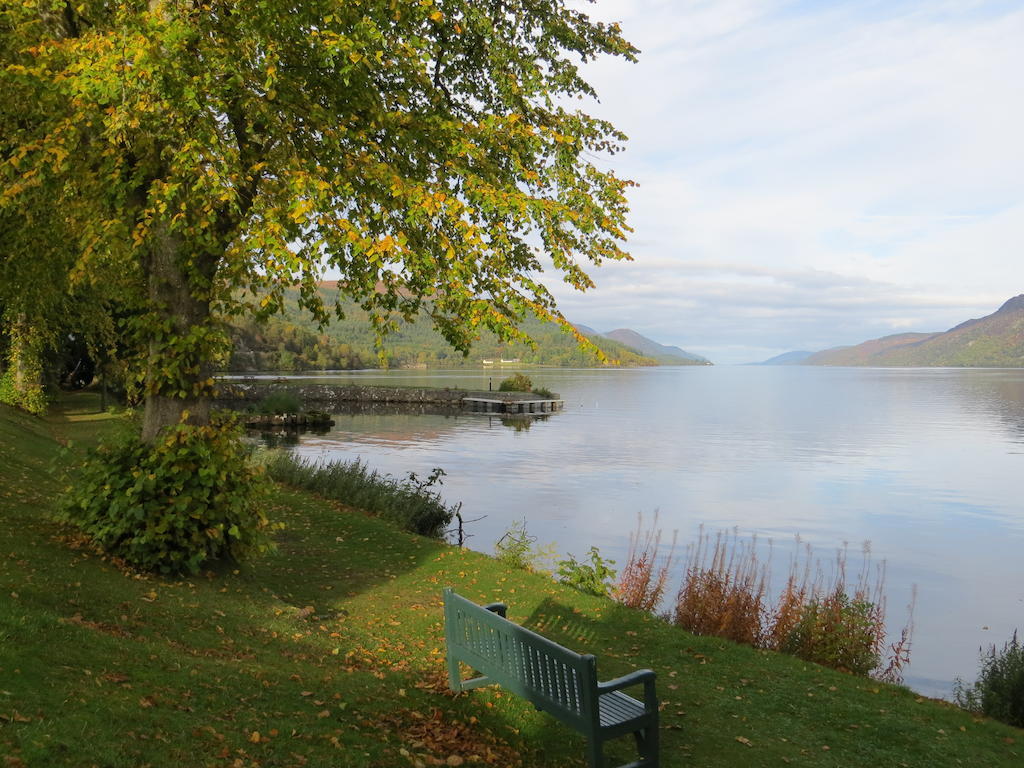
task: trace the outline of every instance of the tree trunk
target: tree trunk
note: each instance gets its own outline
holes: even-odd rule
[[[34,343],[35,339],[33,330],[24,313],[19,313],[14,322],[11,336],[10,355],[9,359],[12,373],[12,381],[14,388],[18,394],[27,397],[33,393],[41,390],[43,384],[38,345]]]
[[[183,422],[200,425],[209,423],[211,407],[208,388],[203,384],[210,376],[209,343],[192,335],[195,331],[211,324],[210,286],[216,266],[216,258],[201,255],[191,260],[180,235],[168,231],[165,227],[154,235],[153,246],[145,263],[154,332],[150,335],[146,383],[146,395],[141,438],[144,442],[153,443],[163,428]],[[168,348],[168,341],[179,342],[174,348]]]
[[[44,345],[41,331],[33,326],[24,312],[16,315],[10,327],[10,346],[8,352],[8,360],[10,372],[10,381],[13,391],[13,405],[31,413],[41,413],[45,407],[42,355]]]

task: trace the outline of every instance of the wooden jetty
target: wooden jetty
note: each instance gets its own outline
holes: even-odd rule
[[[564,407],[564,400],[558,399],[540,398],[535,395],[519,396],[503,396],[496,393],[488,393],[484,395],[471,395],[463,398],[462,402],[465,408],[472,412],[494,413],[516,415],[523,415],[549,413],[560,410]]]

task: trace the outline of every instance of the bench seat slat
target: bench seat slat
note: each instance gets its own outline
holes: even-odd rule
[[[629,695],[616,691],[599,696],[600,725],[604,727],[615,726],[644,714],[644,705]]]

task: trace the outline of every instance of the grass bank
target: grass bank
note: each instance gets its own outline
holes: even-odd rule
[[[604,680],[643,666],[657,670],[662,711],[663,766],[1020,766],[1024,757],[1024,733],[897,688],[845,675],[778,654],[691,635],[640,613],[562,587],[540,576],[503,568],[493,559],[408,533],[342,505],[280,488],[267,501],[273,517],[286,523],[277,553],[242,568],[179,581],[127,574],[82,546],[46,518],[59,485],[49,471],[58,458],[58,439],[88,442],[113,421],[90,414],[94,401],[76,397],[44,421],[0,410],[0,766],[180,767],[494,765],[545,768],[583,765],[581,738],[515,697],[491,688],[454,696],[446,693],[440,589],[447,584],[477,602],[506,601],[511,618],[578,650],[596,653]],[[608,752],[624,761],[634,754],[625,740]]]

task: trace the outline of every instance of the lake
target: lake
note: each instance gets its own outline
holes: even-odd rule
[[[650,522],[656,512],[668,538],[677,529],[681,552],[700,530],[733,529],[773,542],[776,570],[785,570],[798,534],[826,562],[848,541],[855,565],[863,542],[869,541],[874,561],[886,561],[889,626],[899,631],[916,584],[915,634],[906,684],[926,695],[949,696],[954,676],[975,680],[979,646],[1008,641],[1014,629],[1024,627],[1024,370],[892,369],[720,366],[607,370],[524,369],[534,382],[561,394],[566,409],[542,420],[509,422],[485,414],[425,415],[375,413],[335,416],[337,424],[327,435],[304,435],[294,451],[317,460],[363,459],[372,467],[399,477],[444,468],[443,497],[462,502],[465,519],[484,518],[469,525],[469,546],[487,552],[514,520],[523,520],[539,544],[556,543],[559,552],[582,556],[592,544],[621,565],[639,512]],[[356,372],[329,376],[340,381],[485,389],[516,370]]]

